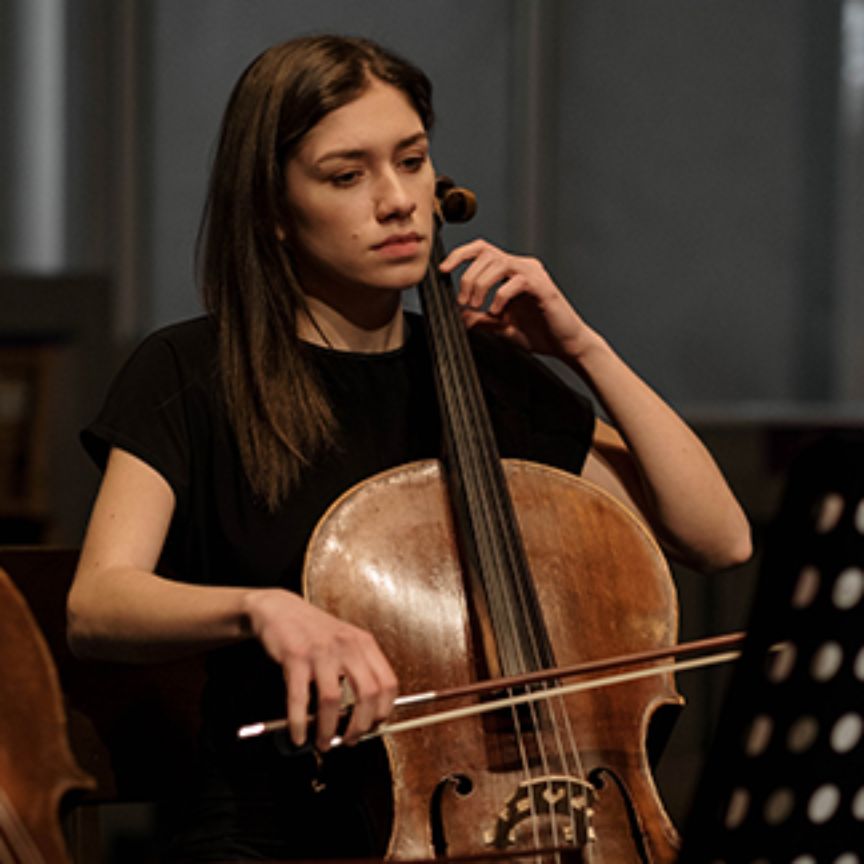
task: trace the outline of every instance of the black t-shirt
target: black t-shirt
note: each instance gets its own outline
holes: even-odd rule
[[[379,354],[340,352],[309,345],[303,347],[327,394],[343,431],[335,449],[305,472],[289,503],[271,515],[254,496],[242,469],[239,454],[225,411],[217,370],[215,334],[209,320],[203,317],[162,329],[144,340],[119,373],[97,418],[82,434],[83,444],[101,468],[111,447],[119,447],[142,459],[167,480],[176,495],[176,507],[162,563],[173,577],[198,584],[266,586],[278,584],[298,591],[303,555],[310,533],[330,503],[347,488],[377,472],[416,459],[438,457],[440,439],[434,391],[422,323],[418,316],[408,315],[408,337],[403,348]],[[533,358],[490,336],[471,337],[501,455],[524,458],[579,473],[590,445],[594,420],[591,406]]]
[[[84,446],[101,467],[115,446],[142,459],[166,479],[177,499],[159,571],[182,581],[210,585],[280,586],[299,591],[304,553],[311,532],[331,502],[352,485],[380,471],[418,459],[439,457],[441,443],[433,381],[422,319],[409,313],[405,346],[391,352],[368,354],[336,351],[309,345],[303,348],[333,407],[342,433],[335,447],[304,472],[289,501],[275,513],[268,512],[248,484],[225,410],[218,373],[215,331],[210,320],[203,317],[158,330],[142,343],[115,378],[99,417],[81,434]],[[214,854],[247,854],[264,848],[268,854],[287,854],[280,844],[290,835],[294,856],[302,846],[297,829],[272,826],[272,809],[265,799],[302,797],[309,781],[297,759],[287,768],[266,745],[238,753],[234,733],[241,724],[284,715],[284,687],[280,670],[254,641],[214,651],[208,659],[209,677],[204,704],[201,801],[219,805],[200,807],[192,833],[201,849]],[[494,337],[471,334],[472,345],[501,455],[546,463],[578,474],[593,437],[593,407],[535,359]],[[297,782],[283,782],[286,770]]]

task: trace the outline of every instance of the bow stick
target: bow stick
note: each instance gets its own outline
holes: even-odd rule
[[[620,656],[478,682],[440,691],[432,690],[396,697],[393,708],[398,709],[467,696],[473,696],[565,678],[595,674],[616,670],[613,674],[584,681],[511,695],[490,701],[405,720],[381,724],[360,737],[359,741],[463,718],[508,707],[552,698],[603,686],[609,686],[674,671],[681,671],[729,662],[740,656],[740,647],[747,635],[743,631]],[[286,718],[243,725],[237,732],[238,738],[246,739],[288,728]],[[631,667],[707,651],[716,652],[702,657],[637,669]],[[341,735],[331,739],[331,748],[343,743]]]

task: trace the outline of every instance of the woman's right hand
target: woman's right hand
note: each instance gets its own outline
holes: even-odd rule
[[[256,636],[283,670],[287,691],[287,706],[292,738],[299,746],[307,742],[310,687],[314,681],[318,692],[317,747],[327,749],[339,722],[343,679],[351,688],[356,701],[344,737],[348,744],[388,716],[398,687],[395,675],[372,635],[323,611],[287,590],[195,585],[166,579],[154,572],[175,507],[174,494],[164,477],[138,458],[116,447],[111,452],[68,599],[69,641],[76,654],[93,659],[136,662],[172,659]]]
[[[387,717],[397,693],[397,679],[389,663],[371,634],[312,605],[296,594],[282,589],[249,590],[245,600],[245,608],[251,629],[273,660],[282,667],[287,691],[287,715],[292,741],[300,747],[307,742],[310,687],[314,682],[317,692],[317,715],[315,727],[315,746],[321,751],[327,750],[336,732],[343,696],[343,680],[350,686],[354,700],[349,723],[342,737],[348,745]]]

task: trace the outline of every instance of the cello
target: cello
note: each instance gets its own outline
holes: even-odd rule
[[[65,707],[56,669],[46,642],[26,602],[5,572],[0,568],[0,659],[3,663],[0,678],[0,846],[0,863],[5,864],[67,864],[70,860],[61,827],[61,806],[64,796],[72,790],[95,789],[95,782],[78,764],[70,748]]]
[[[465,332],[449,280],[439,274],[442,246],[438,238],[421,291],[445,441],[442,461],[425,460],[386,471],[345,492],[326,512],[309,542],[303,576],[307,600],[373,633],[407,692],[462,688],[483,679],[514,679],[556,667],[673,644],[677,635],[677,601],[669,569],[652,535],[633,513],[599,488],[563,471],[531,462],[500,459]],[[661,673],[646,680],[563,696],[554,695],[554,682],[509,687],[515,705],[453,721],[444,728],[425,727],[385,738],[393,791],[392,827],[386,857],[395,860],[447,858],[565,860],[621,864],[674,861],[678,836],[657,795],[645,748],[649,719],[661,705],[682,703],[669,673]],[[464,211],[466,196],[446,182],[438,185],[445,219],[450,208]],[[531,695],[534,690],[551,690],[551,698],[535,701]],[[419,715],[436,711],[428,704],[413,709]]]

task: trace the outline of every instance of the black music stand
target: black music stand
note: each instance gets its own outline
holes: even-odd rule
[[[864,864],[864,433],[851,432],[829,436],[803,453],[790,470],[785,497],[768,536],[745,645],[730,682],[714,741],[683,833],[684,842],[679,864],[823,864]]]

